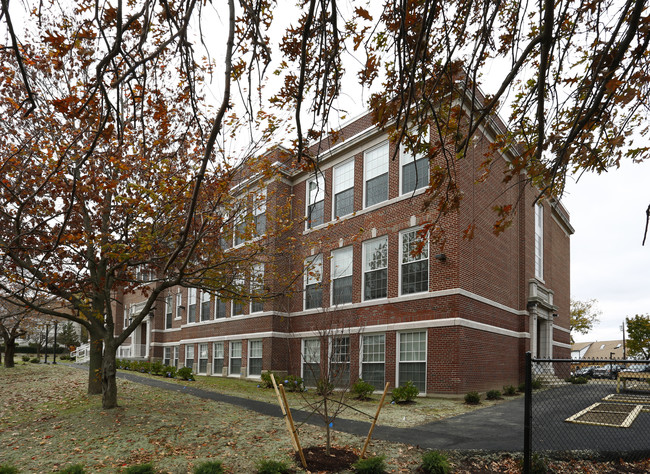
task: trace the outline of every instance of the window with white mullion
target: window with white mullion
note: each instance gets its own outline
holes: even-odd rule
[[[234,222],[234,244],[235,246],[239,245],[243,243],[247,240],[247,232],[246,211],[241,210],[235,215]]]
[[[263,235],[266,231],[266,218],[267,196],[267,192],[265,188],[254,195],[253,210],[253,221],[255,229],[255,235],[259,236]]]
[[[256,295],[262,296],[264,288],[264,263],[253,265],[253,268],[250,285],[251,287],[251,294],[253,295],[253,299],[251,302],[251,306],[250,313],[261,312],[264,310],[264,305],[263,301],[259,299],[255,299]]]
[[[426,391],[426,331],[418,331],[416,332],[405,332],[399,334],[399,353],[398,382],[400,386],[405,384],[408,381],[412,381],[421,393]]]
[[[377,239],[364,243],[364,300],[368,300],[387,297],[387,284],[388,280],[387,276],[387,246],[388,240],[386,236],[382,238]]]
[[[307,213],[307,228],[311,228],[324,223],[324,207],[325,181],[323,175],[319,175],[308,180],[307,185],[308,202]]]
[[[320,376],[320,361],[321,357],[320,350],[320,339],[305,339],[302,344],[303,378],[305,385],[310,386],[315,386]]]
[[[338,387],[348,387],[350,380],[350,340],[349,336],[344,336],[342,337],[334,337],[330,339],[331,362],[330,367],[330,380]]]
[[[208,354],[208,343],[203,343],[198,346],[199,350],[198,367],[198,374],[207,374]]]
[[[305,309],[312,309],[322,307],[322,271],[323,267],[322,256],[321,254],[309,257],[305,261]]]
[[[165,328],[168,329],[172,328],[173,310],[173,297],[170,293],[165,298]]]
[[[196,323],[196,316],[197,294],[197,288],[188,288],[187,316],[187,323]]]
[[[174,346],[173,349],[173,366],[177,368],[178,368],[179,364],[179,357],[180,347],[178,346]]]
[[[368,150],[364,154],[365,192],[366,207],[382,202],[388,199],[388,179],[389,157],[389,149],[388,142]]]
[[[429,266],[428,251],[428,241],[423,241],[419,234],[419,230],[416,229],[400,233],[401,245],[401,294],[407,294],[418,293],[428,291]]]
[[[185,346],[185,367],[188,367],[193,369],[194,361],[194,345],[190,344],[189,344]]]
[[[341,217],[352,213],[354,209],[354,160],[350,160],[334,168],[333,172],[334,176],[334,217]]]
[[[176,312],[175,319],[181,319],[182,315],[183,302],[182,301],[182,291],[179,289],[176,295]]]
[[[229,365],[230,369],[229,370],[230,375],[241,375],[242,349],[242,341],[236,342],[230,342]]]
[[[385,334],[377,334],[375,335],[366,335],[362,336],[361,378],[366,382],[374,386],[376,390],[381,390],[385,384]]]
[[[172,361],[172,347],[164,347],[163,358],[163,365],[168,366],[170,366]]]
[[[426,132],[422,136],[421,140],[422,142],[418,150],[407,149],[406,143],[402,143],[400,150],[401,188],[401,194],[411,193],[418,189],[428,186],[429,182],[429,160],[425,148],[429,142],[429,131],[427,126]],[[410,138],[407,134],[403,139],[405,142],[410,139],[409,144],[415,145],[415,137]],[[418,133],[414,130],[410,130],[409,134]]]
[[[226,304],[224,300],[220,296],[216,296],[218,297],[215,297],[215,319],[225,318],[226,316]]]
[[[257,376],[261,375],[262,370],[263,350],[263,344],[262,340],[256,340],[254,341],[249,341],[248,362],[248,374],[250,375]]]
[[[201,302],[200,317],[200,321],[206,321],[210,320],[210,301],[211,297],[210,293],[206,291],[201,291]]]
[[[543,271],[543,207],[542,203],[537,203],[535,207],[535,276],[542,281],[544,276]]]
[[[233,316],[244,315],[244,303],[240,300],[232,300],[232,311],[231,315]],[[238,277],[233,280],[234,291],[239,295],[243,294],[245,287],[244,288],[245,283],[244,278]]]
[[[332,251],[331,269],[332,279],[331,291],[332,293],[332,305],[346,304],[352,302],[352,282],[353,252],[352,246]]]
[[[221,375],[223,374],[224,358],[224,342],[215,342],[213,345],[213,365],[212,369],[214,374]]]

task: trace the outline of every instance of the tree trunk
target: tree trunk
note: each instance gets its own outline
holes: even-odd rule
[[[14,368],[14,361],[15,349],[16,345],[15,343],[15,339],[11,338],[5,341],[5,350],[5,368]]]
[[[89,369],[88,390],[88,394],[93,395],[102,393],[102,375],[103,341],[101,337],[97,337],[91,334],[90,341],[90,356]]]
[[[112,341],[107,341],[102,365],[102,409],[109,409],[118,407],[117,400],[116,367],[116,349],[117,349]]]
[[[327,397],[326,395],[323,401],[324,413],[324,418],[326,422],[326,455],[329,456],[331,449],[331,438],[330,421],[328,411]]]

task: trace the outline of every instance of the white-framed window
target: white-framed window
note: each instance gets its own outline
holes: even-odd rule
[[[349,387],[350,379],[350,340],[349,336],[341,336],[337,337],[332,337],[329,342],[330,346],[331,360],[330,369],[330,380],[338,387]]]
[[[199,358],[198,359],[198,374],[207,374],[208,356],[208,343],[202,343],[198,345]]]
[[[424,292],[428,291],[429,273],[429,260],[428,241],[421,238],[417,229],[412,229],[400,233],[400,239],[401,243],[400,250],[401,295]]]
[[[324,223],[324,207],[325,185],[324,175],[318,174],[307,181],[307,213],[306,218],[307,224],[307,228],[311,228]]]
[[[225,318],[226,316],[226,303],[220,296],[216,296],[215,299],[215,319]]]
[[[248,356],[248,372],[249,376],[260,376],[262,371],[263,349],[263,340],[255,340],[249,341]]]
[[[253,222],[256,236],[260,236],[266,233],[266,221],[267,193],[266,189],[263,189],[254,194],[253,201]]]
[[[544,277],[543,268],[543,254],[544,256],[543,247],[543,204],[538,202],[535,206],[535,277],[542,281]]]
[[[406,147],[403,143],[400,148],[400,184],[401,194],[405,194],[412,193],[421,188],[428,186],[429,182],[429,163],[428,154],[424,149],[416,150],[411,150],[407,151]],[[427,132],[424,134],[422,148],[426,147],[429,142],[429,133],[427,127]],[[407,135],[403,140],[410,140]]]
[[[354,160],[352,159],[344,163],[334,167],[333,174],[334,214],[335,218],[344,216],[350,214],[354,211]]]
[[[172,328],[173,310],[173,295],[169,294],[165,297],[165,328],[168,329]]]
[[[361,341],[361,378],[366,382],[374,386],[376,390],[380,390],[384,388],[385,382],[385,334],[370,334],[368,335],[363,335]]]
[[[178,291],[176,295],[176,310],[175,319],[181,319],[182,315],[181,313],[183,308],[182,292],[179,288]]]
[[[352,302],[352,285],[353,249],[351,245],[347,247],[338,249],[332,251],[331,267],[332,283],[331,287],[332,297],[332,305],[346,304]]]
[[[197,303],[197,288],[188,288],[187,314],[187,323],[195,323],[197,319],[196,320],[197,313],[196,309]]]
[[[305,385],[310,386],[315,386],[320,376],[320,364],[321,354],[320,339],[304,339],[302,342],[302,375]]]
[[[223,375],[224,359],[224,342],[213,342],[213,374],[218,375]]]
[[[234,341],[230,343],[229,362],[229,375],[241,375],[242,353],[242,341]]]
[[[363,276],[364,280],[363,286],[364,290],[363,300],[369,300],[387,297],[388,270],[387,267],[388,262],[387,255],[388,237],[384,236],[364,243],[363,248],[364,268],[364,272]]]
[[[398,370],[398,387],[404,384],[408,381],[412,381],[421,393],[426,393],[426,357],[427,351],[426,347],[427,339],[427,335],[426,331],[416,331],[412,332],[405,332],[399,333]]]
[[[364,152],[365,198],[365,206],[369,207],[384,201],[388,200],[388,182],[389,160],[389,146],[387,141]]]
[[[253,266],[250,285],[253,298],[251,301],[250,313],[262,312],[264,309],[264,304],[263,300],[254,298],[257,295],[262,295],[264,290],[264,263],[254,264]]]
[[[201,296],[200,317],[200,321],[206,321],[210,320],[210,302],[211,296],[209,292],[205,291],[201,291]]]
[[[170,366],[172,362],[172,347],[167,346],[169,347],[164,347],[163,354],[163,365],[168,366]]]
[[[123,327],[123,329],[126,329],[128,327],[129,323],[129,310],[128,308],[124,308]]]
[[[178,368],[179,364],[179,357],[180,347],[178,346],[174,346],[173,349],[173,366],[177,368]]]
[[[243,243],[247,240],[247,233],[246,210],[241,210],[236,213],[234,220],[234,244],[235,246],[239,245]]]
[[[192,344],[187,344],[185,347],[185,367],[188,367],[193,369],[194,361],[194,345]]]
[[[312,309],[322,307],[322,285],[323,267],[322,254],[318,254],[305,259],[305,309]]]

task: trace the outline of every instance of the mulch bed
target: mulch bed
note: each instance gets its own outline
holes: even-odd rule
[[[324,472],[339,472],[350,468],[351,465],[358,460],[358,454],[346,448],[331,447],[329,456],[326,453],[326,448],[323,446],[311,446],[313,447],[302,448],[309,471]],[[301,466],[301,461],[299,456],[296,452],[296,461]]]

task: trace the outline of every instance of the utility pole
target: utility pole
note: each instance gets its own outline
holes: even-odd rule
[[[623,359],[626,359],[626,350],[625,331],[625,318],[621,326],[623,337]]]

